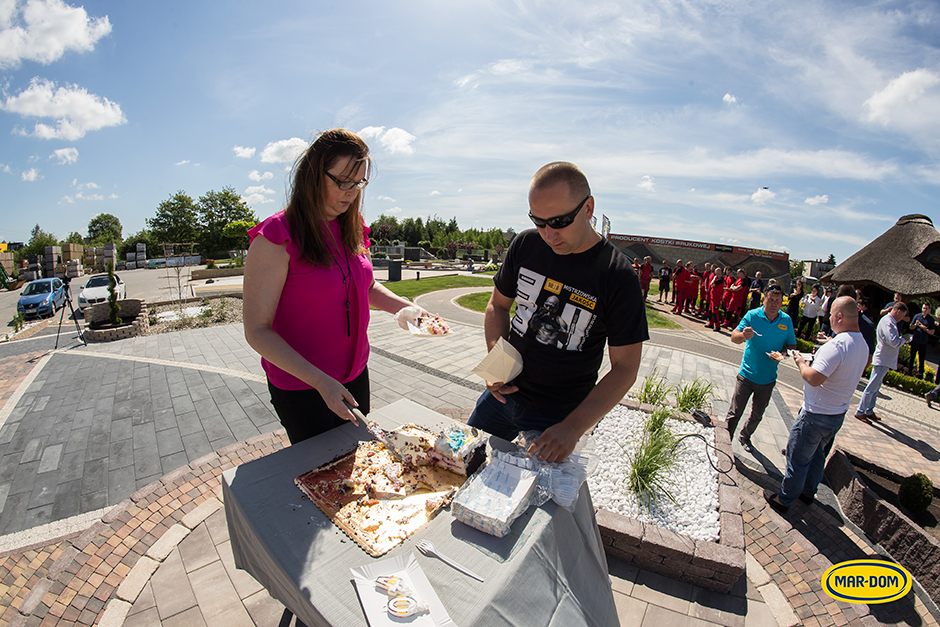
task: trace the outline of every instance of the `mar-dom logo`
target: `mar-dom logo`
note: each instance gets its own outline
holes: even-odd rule
[[[844,561],[831,567],[823,575],[821,582],[823,588],[832,598],[850,603],[861,603],[872,604],[885,603],[902,598],[912,589],[912,577],[904,567],[889,561],[870,559]]]

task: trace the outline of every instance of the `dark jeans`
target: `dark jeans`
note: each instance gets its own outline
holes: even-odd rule
[[[911,376],[914,376],[916,372],[920,372],[920,376],[924,376],[925,372],[924,368],[925,362],[925,354],[927,350],[927,344],[916,344],[912,343],[909,345],[910,351],[910,356],[908,365]],[[918,358],[919,370],[914,369],[915,356]]]
[[[468,421],[469,426],[478,428],[495,436],[511,441],[521,432],[529,430],[543,431],[549,427],[561,421],[527,409],[516,403],[510,397],[506,397],[506,404],[500,402],[487,390],[477,401],[475,408]]]
[[[292,445],[342,425],[347,422],[334,413],[326,404],[317,389],[297,390],[281,390],[267,381],[272,403],[280,421],[286,430]],[[358,409],[364,414],[368,414],[370,409],[369,376],[367,366],[360,375],[345,385],[359,404]]]
[[[733,438],[735,431],[749,399],[752,395],[750,416],[741,431],[740,439],[748,441],[761,421],[765,410],[769,404],[776,381],[766,384],[757,384],[738,374],[736,378],[736,383],[727,418],[729,435]]]
[[[802,494],[809,496],[815,496],[819,484],[824,476],[825,464],[836,434],[842,426],[844,414],[835,415],[817,414],[809,412],[801,408],[799,415],[790,432],[786,452],[786,472],[778,497],[781,503],[788,506]]]

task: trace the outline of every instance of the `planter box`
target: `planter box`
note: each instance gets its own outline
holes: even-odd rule
[[[876,493],[865,485],[845,453],[837,450],[829,460],[826,469],[826,476],[839,501],[845,515],[911,573],[935,603],[940,603],[940,542],[922,529],[897,508],[881,499]]]
[[[596,510],[596,518],[607,554],[613,557],[669,577],[722,592],[728,592],[745,571],[745,555],[744,530],[739,489],[736,487],[737,473],[733,466],[729,474],[719,474],[719,505],[720,525],[719,542],[695,540],[650,523],[644,523],[632,518],[600,509]],[[725,421],[718,421],[712,416],[715,425],[715,446],[733,458],[730,438]],[[625,400],[620,403],[627,408],[650,412],[655,408],[630,400]]]
[[[92,329],[91,325],[109,320],[110,314],[110,305],[106,302],[96,304],[86,308],[84,312],[86,327],[84,334],[87,341],[92,342],[102,342],[123,339],[145,334],[149,327],[144,299],[125,299],[118,301],[120,310],[118,316],[125,322],[131,322],[116,328]]]

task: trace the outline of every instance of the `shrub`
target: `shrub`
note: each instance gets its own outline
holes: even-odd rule
[[[929,477],[921,473],[917,473],[904,479],[900,486],[898,494],[900,504],[906,508],[913,512],[922,512],[927,510],[933,499],[933,484]]]
[[[216,269],[216,265],[214,260],[212,259],[207,259],[206,262],[206,268],[207,270],[212,269]]]
[[[387,259],[388,257],[387,253],[380,251],[372,254],[372,258],[375,259]]]
[[[489,263],[488,265],[484,267],[483,271],[485,272],[494,271],[498,271],[499,267],[495,264],[493,263]]]
[[[936,386],[929,381],[909,376],[893,370],[889,370],[884,379],[884,384],[890,387],[899,388],[922,397]],[[868,366],[864,373],[868,379],[871,375],[871,366]]]

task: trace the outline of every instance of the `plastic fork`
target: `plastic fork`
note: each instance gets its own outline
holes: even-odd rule
[[[416,543],[417,548],[426,555],[435,556],[452,567],[482,582],[484,581],[483,578],[438,552],[432,543],[427,540],[421,540]]]

